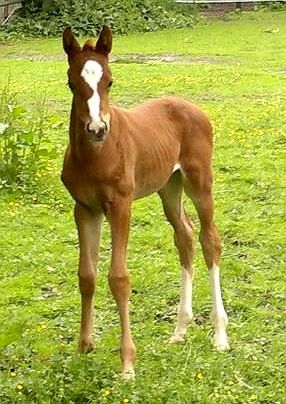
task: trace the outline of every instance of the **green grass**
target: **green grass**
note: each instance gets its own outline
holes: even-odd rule
[[[114,54],[122,59],[111,65],[114,76],[113,102],[127,107],[148,98],[170,94],[177,94],[194,100],[207,111],[215,127],[216,137],[214,161],[217,222],[225,246],[221,263],[224,301],[230,318],[229,335],[232,350],[219,355],[211,346],[212,331],[209,319],[210,303],[208,276],[196,237],[194,308],[195,322],[190,327],[186,345],[170,346],[166,343],[174,327],[179,289],[179,269],[170,226],[165,222],[158,198],[154,196],[134,203],[128,263],[132,274],[133,291],[131,309],[133,331],[138,350],[137,378],[135,383],[123,383],[118,376],[120,369],[118,350],[119,323],[116,308],[106,282],[110,253],[109,230],[105,224],[101,251],[100,272],[96,301],[96,351],[82,358],[75,354],[79,327],[80,304],[77,283],[77,237],[72,218],[72,202],[58,180],[67,134],[70,95],[65,85],[66,62],[60,55],[60,40],[33,40],[23,43],[0,45],[0,86],[6,84],[8,76],[20,104],[32,109],[38,99],[46,96],[50,114],[58,117],[60,125],[49,133],[57,146],[58,158],[52,162],[53,171],[47,170],[39,173],[39,184],[30,195],[2,190],[0,196],[0,219],[2,226],[0,245],[1,258],[0,333],[0,403],[241,403],[285,403],[285,351],[286,347],[285,300],[286,293],[285,272],[286,267],[285,204],[286,153],[285,148],[286,118],[286,12],[243,14],[238,20],[214,21],[192,29],[115,38]],[[166,63],[129,63],[130,53],[160,54],[171,53],[197,56]],[[198,230],[199,225],[191,204],[186,202]],[[264,31],[279,28],[276,34]],[[35,52],[37,58],[28,59]]]

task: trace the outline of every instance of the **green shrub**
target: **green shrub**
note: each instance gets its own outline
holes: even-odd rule
[[[45,99],[37,102],[37,108],[31,112],[22,105],[17,103],[17,95],[10,88],[10,83],[3,89],[0,101],[0,188],[19,189],[23,191],[29,190],[34,187],[36,180],[42,176],[41,171],[46,165],[47,161],[55,158],[56,154],[56,148],[53,144],[49,135],[57,117],[47,115],[46,104]]]
[[[52,36],[61,34],[63,30],[66,26],[72,26],[77,34],[82,35],[96,35],[104,23],[112,28],[115,34],[126,34],[132,32],[152,31],[161,29],[174,27],[179,28],[188,26],[189,27],[194,24],[194,17],[189,8],[185,8],[179,5],[174,4],[174,0],[127,0],[123,1],[115,0],[91,0],[87,1],[81,0],[48,0],[44,1],[29,1],[22,10],[5,28],[6,33],[17,33],[17,35],[30,36]]]

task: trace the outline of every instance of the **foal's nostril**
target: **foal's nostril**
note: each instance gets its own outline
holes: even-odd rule
[[[104,132],[107,132],[108,129],[107,124],[105,121],[102,121],[104,126],[102,129]]]
[[[90,123],[88,123],[87,126],[87,131],[90,133],[95,133],[95,130],[91,129],[90,127]]]
[[[97,136],[100,137],[104,135],[105,133],[105,128],[100,128],[98,132],[97,131]]]

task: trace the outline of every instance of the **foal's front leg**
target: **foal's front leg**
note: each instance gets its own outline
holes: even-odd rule
[[[80,254],[79,255],[79,282],[82,304],[81,324],[79,346],[79,353],[85,353],[93,348],[93,297],[95,289],[97,271],[94,267],[96,264],[98,254],[102,217],[103,217],[102,212],[92,213],[84,207],[76,203],[75,210],[75,219],[78,230]]]
[[[132,379],[135,375],[133,364],[136,356],[136,349],[131,335],[128,304],[131,290],[128,269],[127,271],[126,258],[129,232],[130,218],[131,214],[130,210],[131,206],[131,202],[129,198],[118,197],[106,205],[106,215],[111,225],[112,239],[112,255],[111,266],[108,277],[110,288],[118,307],[120,317],[121,331],[121,337],[120,350],[122,366],[122,375],[124,379]]]

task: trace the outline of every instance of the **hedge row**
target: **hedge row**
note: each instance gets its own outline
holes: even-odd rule
[[[81,0],[27,0],[23,8],[9,23],[4,30],[9,34],[14,33],[25,36],[55,36],[60,34],[66,26],[72,26],[75,32],[80,35],[96,35],[103,24],[110,26],[116,34],[127,34],[133,32],[140,32],[153,31],[168,28],[178,28],[194,26],[195,16],[194,10],[187,6],[176,4],[174,0],[89,0],[85,1]]]

